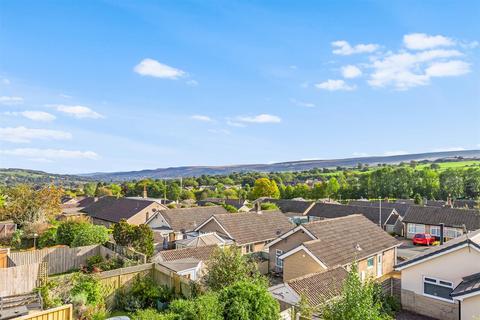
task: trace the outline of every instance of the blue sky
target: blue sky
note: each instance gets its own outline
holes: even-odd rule
[[[0,3],[0,166],[27,168],[64,173],[130,170],[187,165],[219,165],[362,156],[480,148],[480,27],[478,23],[480,1],[342,1],[4,1]]]

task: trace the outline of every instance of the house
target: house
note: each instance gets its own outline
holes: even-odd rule
[[[244,254],[249,253],[262,251],[267,243],[275,239],[280,235],[292,228],[292,225],[288,218],[283,215],[280,211],[258,211],[256,212],[238,213],[223,215],[214,215],[197,227],[195,231],[202,233],[214,232],[226,239],[232,240],[237,246],[241,247]]]
[[[163,237],[168,239],[169,247],[172,247],[174,242],[177,240],[188,238],[188,234],[195,230],[194,229],[213,215],[220,215],[229,213],[221,206],[208,206],[206,207],[197,207],[159,210],[149,218],[146,224],[150,226],[154,232],[160,233]],[[197,234],[191,234],[192,238]]]
[[[232,243],[231,241],[224,239],[214,232],[210,233],[201,234],[195,237],[188,238],[186,239],[176,240],[175,245],[176,249],[186,248],[190,247],[191,248],[206,246],[213,245],[215,244],[221,246]]]
[[[480,229],[456,238],[439,246],[432,247],[411,259],[397,265],[395,269],[401,272],[401,300],[402,308],[442,320],[472,320],[480,318]]]
[[[396,262],[396,250],[401,243],[380,228],[364,216],[359,214],[342,217],[317,221],[300,225],[281,235],[275,240],[268,244],[269,256],[269,269],[273,272],[282,274],[284,282],[312,273],[323,272],[340,266],[346,268],[353,262],[357,262],[360,275],[364,279],[368,277],[378,278],[391,272]]]
[[[279,301],[282,311],[282,315],[284,319],[290,319],[291,308],[298,305],[302,296],[306,298],[312,307],[317,307],[341,295],[344,283],[348,276],[348,272],[343,267],[338,267],[327,271],[314,273],[290,280],[280,284],[273,286],[268,289],[272,296]]]
[[[403,219],[405,231],[404,231],[406,238],[411,239],[417,233],[429,233],[437,237],[440,237],[440,225],[444,223],[445,229],[444,237],[448,240],[455,238],[463,234],[464,230],[471,231],[480,229],[480,212],[476,210],[457,209],[445,207],[411,206],[407,211]]]
[[[305,213],[316,203],[313,201],[300,200],[290,199],[280,199],[262,198],[262,202],[270,202],[276,204],[279,209],[289,218],[292,223],[298,224],[308,222],[308,218]]]
[[[306,213],[310,218],[310,220],[327,219],[342,217],[354,214],[359,214],[363,215],[375,224],[383,226],[381,227],[388,232],[393,232],[396,230],[401,231],[401,224],[399,220],[400,215],[396,211],[394,208],[381,207],[381,211],[379,207],[346,205],[326,203],[315,203]]]
[[[206,262],[207,262],[212,254],[219,246],[214,244],[209,246],[193,247],[178,249],[161,251],[152,257],[151,261],[159,264],[175,272],[192,280],[199,280],[205,273]]]
[[[398,214],[403,218],[406,213],[406,212],[410,206],[415,205],[414,203],[396,202],[390,202],[381,200],[381,206],[387,208],[391,208],[395,209]],[[352,205],[359,206],[363,206],[380,207],[380,203],[379,201],[357,200],[352,200],[347,204]]]
[[[57,220],[66,220],[70,218],[73,218],[85,215],[85,214],[82,210],[97,201],[99,197],[74,197],[76,198],[69,197],[65,197],[60,201],[62,201],[61,208],[62,212],[57,218]]]
[[[154,201],[142,199],[119,198],[110,196],[106,196],[99,199],[81,210],[91,217],[93,223],[107,226],[108,228],[112,223],[117,223],[124,218],[130,224],[138,225],[146,223],[157,211],[166,209],[166,207]]]

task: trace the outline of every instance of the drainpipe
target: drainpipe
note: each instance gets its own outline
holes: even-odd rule
[[[444,223],[440,223],[440,244],[441,246],[444,242]]]

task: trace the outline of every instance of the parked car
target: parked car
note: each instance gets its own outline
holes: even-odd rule
[[[436,241],[434,237],[430,234],[426,233],[418,233],[417,235],[416,233],[412,239],[413,245],[431,245]]]

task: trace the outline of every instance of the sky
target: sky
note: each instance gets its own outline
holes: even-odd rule
[[[79,173],[135,170],[192,165],[223,165],[353,157],[470,149],[480,149],[480,1],[345,1],[172,1],[36,1],[1,0],[0,5],[0,167],[28,168],[56,173]]]

